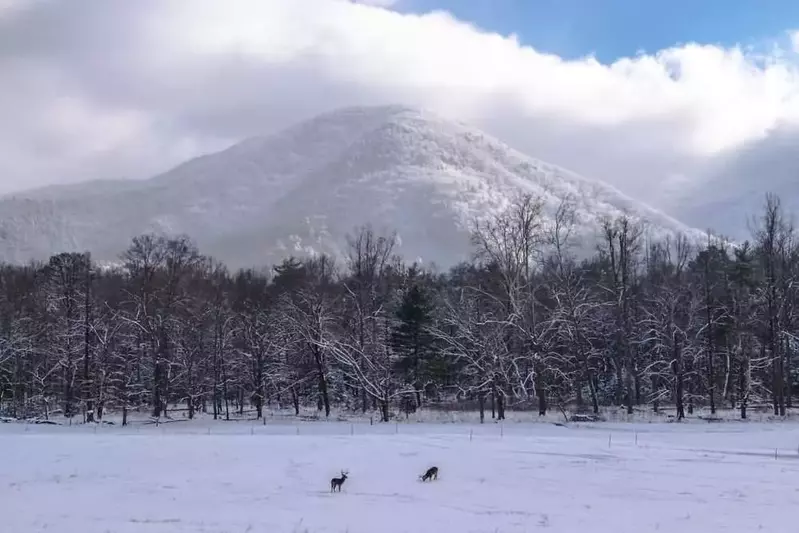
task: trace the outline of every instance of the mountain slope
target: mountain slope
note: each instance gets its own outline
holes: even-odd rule
[[[234,266],[269,264],[286,256],[313,252],[344,253],[345,235],[361,224],[370,223],[378,230],[397,230],[402,243],[398,250],[407,260],[420,259],[447,266],[470,256],[468,229],[472,221],[500,210],[520,191],[541,195],[551,213],[567,195],[575,200],[583,246],[590,246],[602,218],[626,213],[648,221],[653,236],[693,231],[669,217],[635,201],[608,186],[523,155],[478,130],[420,110],[397,106],[339,109],[273,135],[249,139],[219,153],[199,157],[145,182],[101,182],[43,189],[0,199],[0,259],[8,261],[43,259],[54,252],[90,249],[98,260],[114,260],[134,235],[149,231],[190,234],[204,251]]]

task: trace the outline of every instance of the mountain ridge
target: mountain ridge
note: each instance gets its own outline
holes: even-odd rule
[[[367,222],[379,229],[397,230],[403,244],[396,250],[406,258],[448,266],[469,257],[469,223],[502,210],[519,192],[541,196],[550,213],[566,197],[574,198],[581,237],[597,230],[600,219],[625,214],[648,221],[657,234],[700,233],[663,213],[630,198],[613,187],[522,154],[484,132],[422,109],[396,105],[373,107],[351,107],[328,112],[275,133],[246,139],[221,151],[194,158],[152,178],[140,181],[114,180],[41,188],[0,197],[0,259],[15,262],[46,258],[51,253],[89,249],[99,260],[114,260],[134,236],[146,232],[190,235],[203,251],[235,267],[274,263],[286,256],[313,253],[344,254],[344,235]]]

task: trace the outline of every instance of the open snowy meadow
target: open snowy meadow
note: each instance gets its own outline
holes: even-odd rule
[[[428,424],[270,423],[197,421],[156,425],[108,426],[50,426],[0,423],[0,504],[3,532],[114,533],[272,533],[523,532],[534,531],[612,533],[656,531],[694,533],[766,531],[772,533],[796,531],[799,502],[799,425],[785,423],[659,424],[603,424],[558,426],[550,424]],[[348,469],[350,476],[340,493],[330,494],[330,478]],[[439,480],[423,484],[417,477],[434,464],[440,468]]]

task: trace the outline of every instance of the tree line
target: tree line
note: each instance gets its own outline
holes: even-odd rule
[[[681,419],[696,406],[739,409],[743,419],[753,404],[766,402],[776,415],[785,415],[799,382],[794,354],[799,346],[799,240],[778,198],[768,195],[762,213],[754,219],[751,241],[733,244],[712,236],[699,243],[681,235],[653,243],[642,223],[626,216],[601,221],[596,252],[582,257],[576,253],[574,207],[567,200],[549,217],[538,197],[520,196],[507,209],[472,227],[473,259],[442,273],[404,262],[396,254],[396,238],[364,226],[350,235],[345,260],[328,257],[288,258],[272,269],[229,271],[222,263],[202,255],[189,238],[145,235],[134,238],[116,266],[95,265],[89,253],[61,253],[42,263],[0,266],[0,411],[11,417],[79,416],[92,423],[111,410],[122,413],[124,424],[131,410],[147,410],[157,418],[180,406],[191,419],[200,411],[222,418],[253,409],[259,419],[270,405],[300,412],[301,406],[314,406],[327,417],[333,408],[374,413],[381,420],[428,405],[459,401],[503,420],[507,409],[600,411],[603,406],[660,410],[673,407]]]

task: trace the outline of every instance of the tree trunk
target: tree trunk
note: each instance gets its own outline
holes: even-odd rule
[[[188,416],[190,420],[193,420],[195,413],[195,399],[194,392],[193,369],[193,364],[190,362],[187,369],[187,379],[188,411]],[[192,357],[190,361],[193,361],[193,354]]]
[[[623,403],[624,391],[624,380],[622,367],[622,363],[617,359],[613,362],[616,375],[616,380],[613,399],[615,406],[622,406],[624,402]]]
[[[543,375],[539,365],[537,363],[534,369],[535,374],[534,381],[538,403],[538,412],[539,416],[545,416],[547,411],[546,392],[542,377]],[[504,420],[504,405],[503,403],[502,418]]]
[[[652,392],[654,396],[653,405],[653,412],[657,414],[659,411],[659,380],[657,374],[653,374],[651,377]]]
[[[64,404],[64,417],[69,418],[73,416],[73,392],[70,372],[72,364],[71,360],[68,360],[68,364],[63,367],[63,374],[65,395]]]
[[[786,409],[792,409],[793,382],[792,354],[790,343],[788,339],[786,339],[784,352],[785,356],[786,394]]]
[[[222,392],[224,400],[225,412],[225,420],[228,421],[230,420],[229,399],[229,395],[227,383],[228,382],[226,374],[223,368],[223,379],[222,386],[223,388]]]
[[[153,381],[152,385],[153,389],[152,394],[153,410],[152,414],[154,418],[160,418],[162,414],[163,404],[164,400],[163,395],[163,384],[165,377],[164,363],[165,359],[164,353],[166,332],[162,330],[159,334],[160,340],[157,344],[153,343],[152,346],[154,365]]]
[[[694,409],[694,399],[695,387],[694,382],[693,375],[691,371],[694,370],[692,366],[688,372],[689,376],[685,380],[687,392],[688,400],[687,410],[689,415],[693,415]]]
[[[742,358],[740,368],[740,383],[739,387],[740,401],[740,409],[741,419],[747,419],[747,410],[749,398],[750,382],[749,377],[750,369],[748,352],[744,353],[744,348],[742,344],[741,352],[742,350]]]
[[[545,416],[547,411],[547,401],[545,388],[543,386],[537,388],[538,406],[539,416]],[[503,420],[504,418],[504,409],[503,411]]]
[[[713,353],[711,350],[709,353],[708,371],[709,389],[709,399],[711,414],[716,415],[716,407],[715,398],[716,394],[714,366],[714,358]]]
[[[87,423],[92,423],[95,421],[92,394],[92,381],[90,376],[91,368],[91,266],[87,263],[84,310],[84,354],[83,377],[84,397],[86,408],[86,419]]]
[[[682,421],[685,417],[684,402],[684,380],[682,360],[682,351],[679,341],[675,340],[673,348],[674,350],[674,371],[676,382],[676,397],[677,419]]]
[[[259,349],[258,360],[257,359],[256,385],[254,399],[257,420],[263,418],[263,411],[265,400],[265,387],[264,383],[265,365],[263,355]],[[279,408],[282,408],[279,396],[278,397]]]
[[[630,366],[625,374],[625,385],[627,401],[626,402],[626,411],[628,415],[632,415],[634,412],[634,407],[633,400],[634,396],[633,383],[633,373],[632,369],[630,364]]]
[[[505,420],[505,397],[503,391],[497,388],[497,395],[496,393],[497,403],[497,420]]]
[[[219,368],[218,355],[215,350],[214,359],[214,364],[213,389],[211,401],[212,401],[213,413],[213,419],[217,420],[221,411],[221,403],[219,397],[219,392],[220,372]]]
[[[258,393],[255,394],[257,395],[253,398],[256,410],[256,418],[259,419],[263,418],[263,397]]]
[[[715,400],[716,390],[714,360],[715,350],[713,320],[713,311],[711,301],[710,270],[710,258],[706,255],[703,262],[704,268],[704,284],[706,319],[705,330],[707,346],[708,364],[707,368],[709,401],[711,414],[716,414],[716,405]]]
[[[291,389],[292,400],[295,412],[295,416],[299,416],[300,413],[299,398],[298,394],[295,387],[292,386]]]
[[[634,382],[635,405],[641,405],[642,401],[641,396],[642,398],[641,387],[641,381],[639,373],[637,368],[634,368],[633,378]]]
[[[152,405],[153,410],[151,415],[155,418],[160,418],[162,408],[161,389],[160,385],[162,368],[159,360],[156,354],[156,362],[154,366]]]
[[[324,373],[319,369],[318,384],[321,403],[326,415],[324,416],[329,417],[330,413],[330,405],[328,393],[327,381]]]
[[[777,342],[778,350],[777,359],[778,363],[777,374],[777,385],[779,404],[779,415],[784,418],[787,414],[786,410],[785,393],[785,366],[783,350],[781,348],[783,343]]]
[[[380,401],[381,417],[382,421],[385,422],[389,422],[389,404],[388,400],[384,399]]]
[[[727,346],[725,352],[725,370],[723,392],[723,397],[725,401],[729,401],[731,395],[732,377],[733,372],[732,363],[732,358],[730,357],[729,346]]]
[[[598,414],[599,412],[599,408],[597,390],[595,376],[589,374],[589,388],[591,396],[593,413]]]

